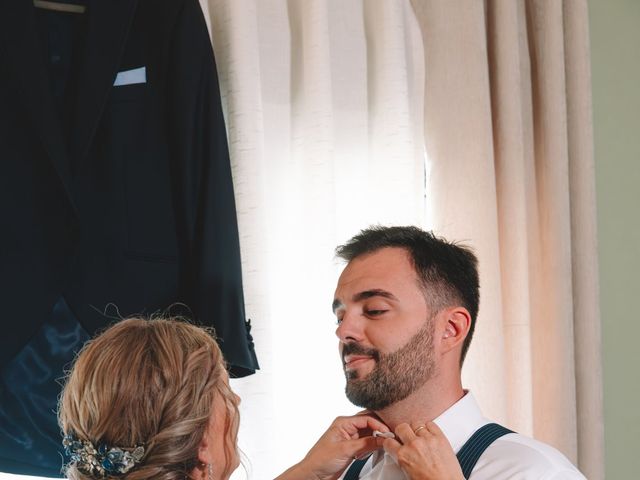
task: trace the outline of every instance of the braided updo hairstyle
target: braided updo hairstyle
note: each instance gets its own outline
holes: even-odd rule
[[[222,399],[227,411],[224,417],[224,455],[227,465],[215,467],[226,477],[235,466],[237,426],[239,417],[235,397],[228,385],[224,360],[212,332],[177,319],[153,319],[131,318],[119,322],[85,345],[76,360],[68,376],[60,400],[58,416],[63,435],[72,434],[81,441],[125,448],[144,444],[144,457],[132,470],[116,478],[127,480],[175,480],[188,478],[198,465],[198,449],[212,418],[214,399]],[[92,477],[70,462],[64,472],[70,480],[86,480]]]

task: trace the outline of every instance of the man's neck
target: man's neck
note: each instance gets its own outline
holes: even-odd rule
[[[455,381],[453,385],[446,386],[438,383],[427,382],[424,386],[414,392],[409,396],[403,400],[397,402],[384,409],[375,412],[393,432],[400,423],[417,424],[425,424],[430,421],[432,421],[457,402],[464,396],[464,391],[460,383]]]

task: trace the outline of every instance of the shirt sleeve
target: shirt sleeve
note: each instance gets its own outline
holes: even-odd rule
[[[557,471],[544,476],[542,480],[586,480],[586,477],[580,472],[576,469],[565,469],[561,471]]]

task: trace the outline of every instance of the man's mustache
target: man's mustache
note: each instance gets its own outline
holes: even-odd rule
[[[342,351],[342,360],[344,365],[344,357],[348,355],[354,355],[352,354],[360,355],[369,356],[377,362],[380,358],[380,354],[378,350],[372,348],[368,348],[364,347],[359,344],[354,342],[355,343],[349,343],[344,345]]]

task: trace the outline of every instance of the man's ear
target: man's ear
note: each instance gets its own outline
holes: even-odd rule
[[[463,307],[454,307],[445,310],[444,323],[444,327],[442,331],[441,344],[441,351],[445,353],[458,347],[461,347],[469,331],[471,323],[471,318],[467,309]]]

